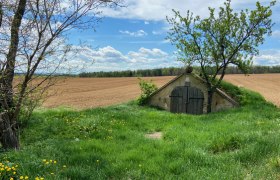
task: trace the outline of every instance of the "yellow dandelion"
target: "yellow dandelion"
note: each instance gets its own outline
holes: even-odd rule
[[[56,164],[58,162],[54,160],[53,163]]]
[[[40,180],[44,180],[43,176],[42,178],[41,176]]]
[[[66,168],[68,166],[64,165],[63,164],[63,168]]]
[[[50,160],[50,163],[54,162],[52,161],[54,160]]]
[[[28,176],[25,176],[24,180],[25,179],[29,179]]]
[[[43,162],[46,162],[48,160],[44,159],[43,158]]]
[[[44,163],[46,164],[46,165],[50,163],[48,161]]]
[[[40,178],[38,177],[36,177],[35,180],[40,180]]]
[[[20,176],[20,179],[24,179],[24,177],[22,176]]]
[[[14,170],[13,174],[15,175],[16,173]]]
[[[52,172],[49,174],[54,175],[54,173]]]
[[[11,177],[10,180],[14,180],[15,179]]]

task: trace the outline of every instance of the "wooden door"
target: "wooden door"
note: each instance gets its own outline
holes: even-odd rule
[[[175,87],[170,96],[171,99],[170,104],[171,102],[170,107],[170,111],[174,113],[184,113],[185,110],[183,106],[182,107],[183,103],[183,92],[182,87]]]
[[[189,87],[188,92],[188,99],[186,113],[191,114],[203,114],[203,108],[204,96],[203,92],[199,89],[194,87]]]
[[[179,113],[198,114],[202,114],[203,112],[203,106],[204,96],[201,90],[197,88],[188,86],[179,86],[175,88],[174,89],[171,93],[170,98],[171,98],[170,105],[170,111],[174,113]]]

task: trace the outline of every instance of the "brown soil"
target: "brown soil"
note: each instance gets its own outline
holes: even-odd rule
[[[81,109],[105,106],[127,102],[131,100],[135,99],[140,95],[140,91],[138,83],[140,81],[136,78],[69,78],[64,81],[59,83],[51,88],[51,92],[56,92],[56,94],[47,99],[43,106],[46,107],[50,107],[65,106],[74,108]],[[247,76],[241,75],[226,75],[225,80],[234,84],[240,86],[256,91],[262,94],[267,100],[272,102],[280,107],[280,74],[262,74],[260,75],[251,75]],[[159,87],[163,85],[175,77],[167,76],[169,77],[161,77],[143,78],[146,79],[153,79],[154,83]]]
[[[140,94],[139,81],[137,78],[128,78],[69,78],[59,83],[51,88],[52,95],[55,90],[56,94],[48,98],[43,105],[45,107],[50,107],[65,106],[74,108],[79,109],[91,108],[96,107],[106,106],[114,104],[124,103],[137,98]],[[155,84],[159,87],[163,85],[174,77],[162,77],[142,78],[147,80],[152,79]]]
[[[225,76],[225,80],[238,86],[247,88],[252,90],[258,92],[264,96],[266,100],[271,102],[275,104],[280,107],[280,74],[253,74],[248,76],[242,75],[227,75]]]

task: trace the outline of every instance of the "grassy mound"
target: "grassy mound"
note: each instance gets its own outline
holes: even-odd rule
[[[244,89],[240,89],[228,84],[223,84],[223,88],[232,95],[236,96],[243,106],[238,108],[206,115],[195,116],[180,114],[175,114],[146,107],[137,106],[135,102],[104,108],[91,109],[79,112],[65,109],[41,110],[37,111],[21,134],[22,149],[17,152],[4,152],[0,154],[4,166],[15,167],[9,171],[3,170],[1,175],[12,176],[16,178],[27,176],[31,179],[42,177],[48,179],[138,179],[146,178],[153,179],[187,178],[192,179],[279,179],[280,165],[280,110],[273,105],[267,102],[258,94]],[[158,140],[145,138],[145,134],[154,132],[163,132],[163,138]]]

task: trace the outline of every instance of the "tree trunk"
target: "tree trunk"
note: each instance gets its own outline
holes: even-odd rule
[[[214,91],[212,90],[208,90],[208,98],[207,109],[207,113],[211,113],[212,111],[212,102]]]
[[[7,112],[2,112],[0,115],[0,141],[4,149],[19,149],[19,143],[18,136],[16,132],[17,131],[16,126],[16,124],[12,124],[10,121],[10,118]]]
[[[27,0],[19,0],[17,8],[15,13],[13,17],[11,28],[11,36],[8,54],[7,53],[6,60],[6,66],[3,73],[1,74],[0,81],[0,106],[1,110],[0,119],[0,141],[4,149],[19,149],[19,142],[17,134],[17,130],[16,126],[17,124],[18,114],[15,114],[14,100],[13,85],[16,58],[18,50],[19,38],[19,33],[21,24],[25,11]]]

